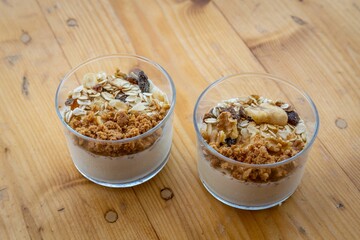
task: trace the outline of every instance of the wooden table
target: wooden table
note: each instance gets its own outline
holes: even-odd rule
[[[307,0],[275,1],[247,0],[243,1],[201,0],[129,0],[75,1],[37,0],[1,0],[0,5],[0,211],[0,239],[206,239],[355,239],[360,237],[360,22],[360,0]],[[305,90],[314,100],[319,110],[321,122],[320,132],[312,150],[302,183],[293,196],[280,206],[267,210],[250,212],[231,208],[214,199],[203,187],[198,177],[194,131],[192,121],[192,112],[197,97],[206,86],[220,77],[237,72],[268,72],[291,81]],[[158,62],[170,73],[177,87],[177,102],[175,112],[173,146],[168,164],[157,176],[142,185],[126,189],[110,189],[93,184],[78,173],[72,162],[67,149],[62,126],[55,113],[54,96],[60,80],[66,72],[88,58],[111,53],[131,53],[145,56]],[[169,187],[174,195],[169,201],[160,192]]]

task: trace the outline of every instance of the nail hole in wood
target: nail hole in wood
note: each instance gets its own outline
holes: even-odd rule
[[[300,25],[305,25],[306,23],[304,20],[299,17],[295,16],[291,16],[292,20],[297,24]]]
[[[114,210],[110,210],[105,213],[105,218],[107,222],[112,223],[116,222],[118,218],[118,216],[117,212],[114,211]]]
[[[298,231],[302,234],[306,234],[306,231],[301,225],[298,229]]]
[[[23,30],[20,38],[21,42],[24,42],[22,43],[26,44],[30,43],[32,39],[30,35],[29,36],[28,32],[24,31]]]
[[[29,82],[26,76],[23,76],[22,83],[22,94],[26,96],[30,95],[29,94]]]
[[[345,207],[343,203],[340,202],[336,204],[336,207],[339,209],[344,209]]]
[[[169,188],[163,188],[160,192],[161,197],[165,200],[167,201],[168,200],[172,199],[174,196],[173,191]]]
[[[343,119],[339,118],[337,119],[336,119],[335,123],[337,127],[341,129],[345,129],[347,126],[347,122]]]
[[[67,25],[70,27],[74,27],[78,26],[76,19],[72,18],[69,18],[67,21]]]

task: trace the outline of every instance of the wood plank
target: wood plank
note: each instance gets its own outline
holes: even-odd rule
[[[206,7],[206,11],[204,11],[200,8],[196,7],[190,3],[178,3],[176,4],[159,4],[162,9],[162,11],[168,15],[166,23],[167,21],[171,25],[171,29],[186,29],[187,34],[194,33],[198,39],[194,40],[191,36],[187,38],[193,40],[189,43],[183,40],[180,44],[187,52],[187,54],[193,58],[193,63],[199,65],[196,65],[201,73],[207,73],[207,65],[199,63],[200,59],[216,59],[216,53],[210,55],[208,51],[202,51],[201,45],[207,45],[211,38],[212,39],[216,38],[218,32],[221,32],[224,26],[223,26],[221,21],[219,21],[218,13],[214,10],[212,11],[208,9],[211,8],[211,5],[203,6]],[[222,40],[223,45],[219,45],[226,50],[226,46],[239,46],[239,40],[242,41],[236,35],[236,33],[228,34],[232,32],[231,29],[226,31],[228,37]],[[127,8],[123,13],[118,5],[114,5],[116,9],[120,10],[119,17],[122,21],[126,21],[126,19],[129,19],[126,25],[130,24],[137,25],[136,19],[132,18],[126,15],[126,12],[132,12],[131,8],[128,5]],[[310,232],[314,236],[335,236],[324,227],[320,225],[318,228]],[[217,62],[211,70],[215,68],[214,72],[217,71],[222,71],[221,67],[224,63]],[[195,33],[200,32],[200,28],[203,32],[208,26],[211,26],[213,32],[208,32],[196,35]],[[291,220],[295,218],[289,214],[287,221],[289,226],[294,226],[293,220]],[[302,234],[304,228],[299,225],[293,228],[298,232]],[[226,54],[223,59],[230,59],[234,55],[237,53],[233,54],[227,53],[231,56],[228,58]],[[311,230],[311,224],[307,224],[304,221],[303,225],[308,227],[306,228]],[[211,19],[217,19],[216,24],[212,24],[208,20]],[[151,4],[152,13],[157,11],[155,6]],[[352,198],[352,204],[358,200],[358,196]],[[341,176],[347,177],[340,169],[337,173],[343,175]],[[159,31],[169,32],[165,30],[163,24]],[[335,206],[333,202],[329,203],[327,207]],[[298,212],[294,212],[295,216],[298,217],[298,215],[303,213]],[[136,36],[135,32],[132,36],[135,42],[137,34]],[[178,33],[179,34],[178,39],[182,40],[182,35]],[[190,13],[194,14],[189,16],[183,13]],[[232,39],[236,39],[237,43],[230,41]],[[146,51],[151,51],[152,48],[148,47]],[[239,64],[238,68],[245,67],[241,64]],[[262,224],[262,229],[268,225]],[[219,24],[219,30],[215,27]],[[347,184],[351,183],[347,178]],[[306,219],[306,215],[304,215],[302,219]],[[279,218],[273,221],[279,222]],[[208,13],[210,12],[216,15],[215,16]],[[249,59],[244,58],[244,62]],[[230,64],[234,64],[234,59]],[[337,165],[333,165],[333,167],[337,168]],[[224,219],[220,217],[220,222]],[[314,209],[315,209],[320,206],[315,206]],[[145,37],[139,38],[144,40]],[[213,76],[210,78],[215,79],[215,77]],[[318,216],[317,220],[322,217]],[[309,201],[311,201],[311,197],[309,197]],[[172,58],[169,55],[168,59]],[[176,144],[176,139],[173,143]],[[145,48],[143,45],[141,49]],[[290,233],[291,234],[298,234],[296,233]],[[113,4],[117,4],[114,1]],[[164,35],[166,36],[171,38],[170,36]],[[173,44],[177,46],[179,44]],[[133,9],[137,8],[135,6]],[[141,15],[146,14],[146,12]],[[149,12],[149,17],[151,14]],[[131,32],[128,33],[131,35]],[[251,60],[248,61],[251,63]],[[205,15],[209,14],[209,16]],[[161,35],[160,33],[157,35]],[[152,215],[156,213],[150,214]],[[229,228],[231,229],[231,225]],[[157,232],[161,232],[160,230]],[[146,38],[149,39],[150,37]]]
[[[0,210],[1,217],[0,226],[7,231],[0,231],[0,237],[9,238],[29,238],[36,239],[53,237],[71,239],[78,239],[85,236],[96,239],[103,237],[146,238],[157,239],[156,235],[132,189],[117,190],[105,188],[91,184],[80,175],[73,165],[67,150],[63,136],[61,125],[56,116],[54,108],[54,95],[61,76],[70,69],[70,65],[64,55],[49,26],[40,9],[35,1],[14,1],[10,3],[0,2],[1,12],[5,14],[1,16],[0,58],[3,63],[0,67],[3,79],[0,83],[1,94],[0,98],[2,105],[0,112],[1,133],[0,140],[2,150],[0,170],[1,182],[1,193],[0,204],[6,208]],[[110,224],[105,220],[104,215],[109,210],[117,211],[119,218],[117,222]]]
[[[54,238],[77,239],[81,238],[170,239],[355,239],[360,233],[357,227],[360,223],[356,214],[360,212],[359,163],[359,113],[352,111],[359,106],[359,47],[358,2],[347,0],[342,3],[327,0],[320,3],[312,0],[268,3],[261,1],[191,1],[117,0],[66,1],[46,0],[14,1],[0,1],[0,55],[2,79],[0,85],[0,239],[27,239]],[[322,125],[318,140],[314,144],[302,183],[293,196],[282,205],[268,210],[252,212],[239,210],[226,206],[215,199],[204,189],[198,177],[195,138],[192,121],[192,110],[199,94],[210,83],[224,75],[248,71],[269,72],[290,79],[310,93],[319,108]],[[55,114],[53,100],[55,91],[61,77],[71,68],[88,58],[117,52],[137,53],[159,62],[172,76],[177,88],[177,103],[174,119],[174,138],[170,160],[164,169],[152,180],[134,188],[124,189],[112,189],[101,187],[89,182],[78,173],[72,163],[66,147],[61,125]],[[116,212],[119,219],[114,223],[108,223],[104,217],[108,211]],[[170,200],[163,199],[160,191],[165,188],[170,188],[174,195]]]
[[[333,40],[333,36],[324,31],[324,24],[318,24],[325,16],[329,16],[325,22],[339,22],[340,18],[336,18],[336,11],[332,11],[331,7],[321,4],[321,9],[317,8],[318,3],[306,2],[305,5],[315,5],[311,11],[307,11],[310,6],[301,11],[302,4],[293,2],[282,5],[280,1],[276,4],[264,3],[260,1],[248,1],[244,4],[240,4],[230,7],[220,1],[216,3],[227,18],[265,68],[271,72],[292,80],[310,94],[313,99],[318,106],[321,120],[321,130],[318,138],[322,141],[331,154],[358,188],[360,190],[360,179],[358,173],[360,166],[360,161],[352,161],[359,157],[360,139],[360,130],[358,126],[359,112],[353,110],[358,108],[360,101],[359,97],[360,83],[358,79],[358,68],[353,68],[354,64],[350,56]],[[355,42],[360,39],[355,30],[352,35],[346,30],[349,42]],[[348,127],[344,129],[337,127],[335,121],[339,119],[345,121]],[[359,29],[358,25],[348,25],[350,29]],[[320,11],[325,14],[315,14]]]

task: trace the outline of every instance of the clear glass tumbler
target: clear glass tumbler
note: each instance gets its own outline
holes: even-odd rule
[[[319,124],[319,118],[317,110],[313,102],[307,94],[295,86],[285,81],[273,76],[267,74],[247,73],[227,76],[216,81],[206,88],[199,97],[195,106],[193,118],[195,128],[197,136],[198,170],[201,181],[207,190],[218,200],[230,206],[237,208],[251,210],[256,210],[269,208],[277,205],[281,203],[291,196],[299,185],[304,172],[306,162],[308,158],[308,154],[317,135]],[[294,156],[283,161],[271,164],[249,164],[233,160],[222,155],[207,144],[203,138],[200,131],[203,121],[203,115],[223,100],[239,97],[246,97],[253,94],[263,96],[269,99],[280,100],[292,104],[295,108],[299,115],[304,120],[307,130],[307,142],[303,150]],[[254,182],[235,179],[231,173],[218,166],[225,163],[228,169],[237,169],[243,173],[248,169],[253,169],[257,171],[287,171],[287,175],[274,181],[262,182]]]
[[[158,64],[150,60],[140,56],[139,55],[111,55],[98,57],[87,61],[76,67],[66,74],[59,86],[56,93],[55,104],[57,114],[65,129],[65,134],[70,154],[75,165],[79,172],[85,177],[93,182],[104,186],[117,188],[134,186],[142,183],[152,178],[164,167],[168,160],[172,143],[172,128],[173,114],[176,97],[176,92],[174,84],[168,73]],[[88,137],[80,134],[69,126],[64,120],[61,111],[68,96],[68,92],[81,85],[81,80],[85,74],[92,72],[96,73],[102,71],[109,73],[114,73],[117,68],[126,73],[139,69],[143,70],[155,85],[167,95],[170,104],[170,108],[162,121],[156,126],[143,134],[130,138],[118,140],[100,140]]]

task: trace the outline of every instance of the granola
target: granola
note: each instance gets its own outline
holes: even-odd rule
[[[82,80],[82,84],[68,93],[68,98],[65,102],[65,106],[61,110],[64,121],[73,129],[83,135],[94,139],[105,140],[118,140],[130,138],[140,135],[148,131],[157,125],[166,115],[170,107],[166,94],[156,87],[143,71],[139,70],[128,74],[124,73],[117,69],[113,75],[102,72],[85,74]],[[149,148],[162,134],[162,130],[159,129],[151,135],[138,140],[122,144],[118,143],[95,141],[89,141],[74,135],[74,143],[91,152],[99,155],[108,156],[118,156],[132,154]]]
[[[204,139],[211,147],[224,156],[243,163],[256,164],[270,164],[280,162],[297,154],[305,147],[307,139],[306,134],[306,127],[304,122],[290,104],[280,101],[274,101],[258,95],[251,95],[244,98],[236,98],[225,100],[219,103],[207,113],[203,116],[203,125],[201,129],[201,134]],[[256,168],[244,167],[224,161],[214,156],[203,145],[203,150],[205,157],[211,164],[215,168],[224,170],[236,179],[245,181],[262,182],[276,181],[286,176],[297,167],[295,161],[273,168]]]

